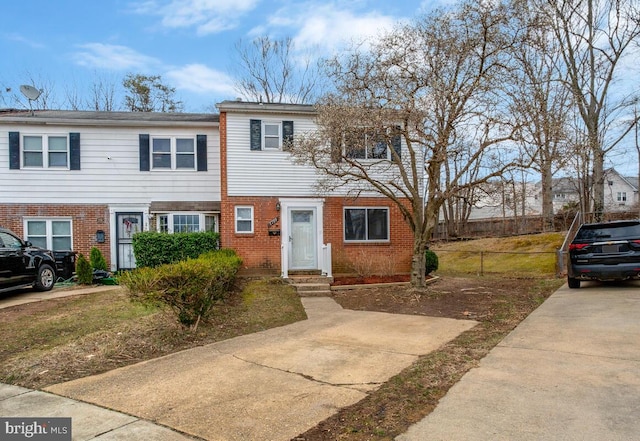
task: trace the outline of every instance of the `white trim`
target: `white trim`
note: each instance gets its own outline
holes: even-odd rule
[[[326,259],[323,255],[324,244],[323,243],[324,231],[323,227],[324,211],[324,199],[320,198],[280,198],[279,201],[281,208],[281,266],[282,270],[280,275],[284,278],[288,278],[289,264],[289,255],[290,251],[289,240],[291,227],[289,218],[291,209],[307,209],[314,210],[316,218],[316,261],[318,266],[321,266]],[[317,268],[322,270],[324,268]]]
[[[234,232],[237,234],[254,234],[255,224],[255,220],[254,209],[253,205],[235,205],[234,208]],[[251,224],[251,228],[250,231],[238,231],[238,220],[246,221],[250,220]],[[240,219],[238,217],[238,208],[250,209],[250,219],[245,219],[244,218]]]
[[[54,250],[53,243],[53,230],[51,225],[53,221],[64,221],[69,222],[70,230],[70,250],[73,250],[73,243],[74,239],[73,230],[73,218],[68,216],[30,216],[26,217],[23,217],[23,223],[24,239],[29,241],[28,228],[28,223],[32,221],[39,222],[46,222],[45,233],[46,244],[45,249]],[[54,249],[57,251],[60,249]]]

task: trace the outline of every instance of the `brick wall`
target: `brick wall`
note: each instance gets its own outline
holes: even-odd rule
[[[341,198],[325,198],[324,215],[324,243],[332,243],[332,252],[333,272],[338,273],[350,273],[357,270],[369,268],[377,274],[405,273],[410,271],[413,240],[413,234],[396,206],[385,198],[358,198],[357,200]],[[281,215],[276,209],[277,197],[223,197],[221,215],[221,246],[235,249],[243,259],[243,265],[248,269],[280,270],[280,236],[269,236],[269,229],[276,230],[281,228],[280,220],[268,228],[268,223]],[[357,244],[345,243],[343,239],[343,206],[367,206],[388,207],[390,211],[390,241],[386,243]],[[234,207],[239,205],[254,206],[254,234],[235,234]]]
[[[91,248],[95,246],[101,251],[109,265],[111,260],[110,256],[109,211],[107,205],[69,204],[36,204],[32,205],[18,204],[1,204],[0,209],[0,226],[10,229],[20,236],[25,238],[24,223],[24,218],[38,217],[43,218],[51,218],[56,217],[71,218],[73,230],[73,250],[81,253],[88,259]],[[105,234],[105,242],[100,244],[96,242],[96,230],[103,230]]]

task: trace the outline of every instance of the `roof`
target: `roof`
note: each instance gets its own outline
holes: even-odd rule
[[[65,125],[164,125],[171,123],[186,125],[199,125],[208,124],[216,126],[219,124],[219,115],[212,113],[195,113],[131,112],[83,111],[55,110],[34,110],[0,109],[0,124],[9,123]]]
[[[238,100],[234,101],[227,100],[217,104],[216,106],[220,112],[258,113],[290,113],[313,114],[317,113],[314,105],[306,104],[267,103],[253,102],[247,102]]]

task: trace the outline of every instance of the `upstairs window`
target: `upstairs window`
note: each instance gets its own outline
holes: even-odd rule
[[[291,144],[293,140],[293,121],[267,121],[252,119],[250,122],[250,149],[254,151],[265,150],[289,150]]]
[[[68,168],[69,158],[69,150],[66,136],[35,136],[29,135],[23,137],[23,167],[28,168]]]
[[[22,134],[18,132],[9,132],[9,169],[16,170],[23,168],[28,169],[52,169],[81,170],[80,149],[80,133],[75,132],[67,134],[44,135],[40,134]]]
[[[349,133],[345,135],[344,143],[345,145],[345,157],[353,159],[390,159],[390,153],[387,147],[387,142],[385,136],[369,131],[363,130]]]
[[[368,128],[355,128],[332,140],[331,144],[332,152],[332,160],[337,163],[343,158],[350,160],[396,160],[401,157],[402,151],[402,140],[399,127],[397,128],[389,128],[382,131],[378,131]]]
[[[623,203],[627,201],[627,196],[626,192],[617,192],[617,201]]]
[[[194,138],[152,138],[152,169],[180,170],[194,170],[196,165],[195,146]]]

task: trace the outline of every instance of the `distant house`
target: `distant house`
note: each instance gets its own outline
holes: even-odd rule
[[[218,114],[179,114],[128,112],[30,111],[0,110],[0,225],[11,229],[36,245],[57,250],[75,250],[87,256],[92,246],[98,247],[109,261],[112,270],[134,268],[135,264],[131,243],[132,235],[145,229],[172,232],[218,230],[221,195]]]

